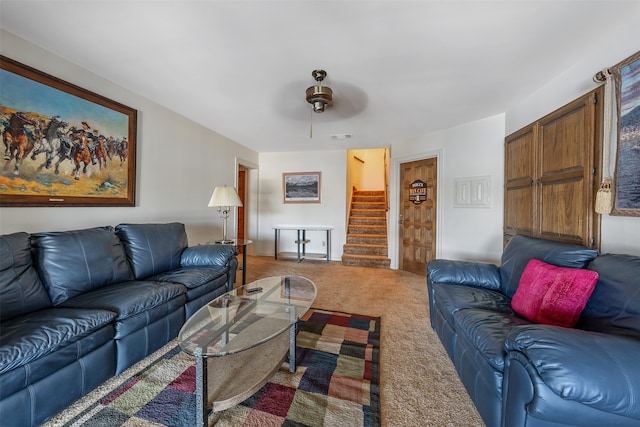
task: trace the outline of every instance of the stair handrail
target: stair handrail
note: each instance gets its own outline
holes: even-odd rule
[[[388,196],[389,188],[387,173],[388,175],[388,170],[387,155],[388,149],[384,149],[384,156],[383,160],[384,166],[384,197],[385,209],[388,214],[390,208],[388,200]]]
[[[348,234],[348,229],[350,221],[350,217],[353,203],[354,192],[358,190],[353,186],[352,186],[350,194],[348,207],[346,219],[346,224],[345,231],[346,229]]]

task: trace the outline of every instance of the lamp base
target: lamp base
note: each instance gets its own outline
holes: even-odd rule
[[[224,240],[216,240],[215,243],[218,244],[232,244],[236,241],[234,240],[226,240],[222,239]]]

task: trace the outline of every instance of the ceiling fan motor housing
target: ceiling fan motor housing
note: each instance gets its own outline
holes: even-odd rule
[[[313,112],[324,112],[327,106],[332,103],[332,89],[321,85],[320,83],[326,76],[326,71],[322,70],[313,70],[312,75],[319,84],[307,88],[306,93],[306,98],[307,102],[313,105]]]

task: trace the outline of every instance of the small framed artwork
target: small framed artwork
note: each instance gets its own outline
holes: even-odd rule
[[[638,52],[611,68],[610,72],[614,75],[615,81],[618,117],[618,133],[615,181],[615,200],[612,215],[640,216],[640,155],[640,52]]]
[[[283,203],[321,203],[321,172],[294,172],[292,173],[283,173],[282,183],[283,187]]]
[[[121,104],[0,55],[0,125],[3,143],[3,158],[0,170],[0,207],[57,206],[135,206],[136,150],[137,111]]]

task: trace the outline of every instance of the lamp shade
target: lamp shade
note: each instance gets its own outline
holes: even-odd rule
[[[229,187],[225,185],[226,186],[220,187],[215,187],[212,195],[208,205],[209,207],[228,206],[228,207],[243,206],[242,202],[239,197],[237,193],[233,187]]]

